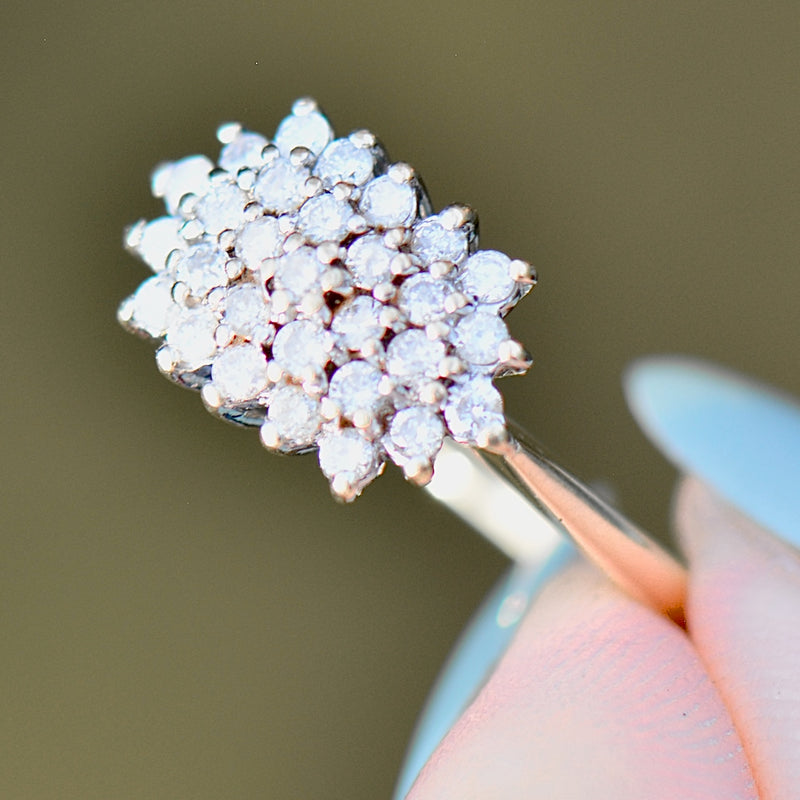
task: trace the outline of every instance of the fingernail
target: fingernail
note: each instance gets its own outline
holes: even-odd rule
[[[529,565],[515,564],[497,584],[484,601],[465,629],[436,681],[417,722],[395,787],[394,800],[402,800],[408,793],[421,770],[441,741],[476,696],[489,677],[494,667],[507,648],[530,603],[544,584],[572,558],[575,552],[572,546],[565,540],[544,564]]]
[[[682,472],[697,475],[743,512],[796,546],[800,546],[800,493],[797,489],[800,476],[800,405],[797,400],[754,380],[709,363],[681,356],[647,357],[636,362],[627,370],[624,381],[628,404],[637,421],[647,435]]]

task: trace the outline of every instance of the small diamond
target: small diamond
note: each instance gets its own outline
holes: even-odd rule
[[[166,343],[170,348],[175,360],[182,364],[185,369],[193,370],[210,363],[216,351],[216,343],[214,334],[217,327],[217,320],[213,313],[207,308],[199,307],[184,311],[178,321],[169,328],[166,335]]]
[[[207,157],[200,155],[186,157],[178,161],[165,164],[155,170],[151,180],[152,193],[156,197],[163,198],[170,214],[177,214],[182,196],[187,194],[204,195],[209,187],[209,174],[214,167],[213,163]]]
[[[411,245],[411,249],[422,261],[426,266],[436,261],[446,261],[458,264],[466,257],[468,250],[468,240],[466,232],[460,229],[449,230],[443,227],[438,216],[430,216],[415,225]]]
[[[269,313],[261,288],[252,284],[243,284],[231,290],[227,295],[224,302],[224,321],[233,333],[247,339],[254,339],[259,342],[267,341],[275,331],[269,324]]]
[[[416,192],[413,186],[407,183],[398,183],[386,174],[371,181],[365,186],[360,205],[361,211],[369,224],[377,227],[390,228],[406,225],[413,219],[417,209],[417,203]]]
[[[267,386],[267,359],[260,347],[252,344],[243,344],[226,348],[213,363],[211,375],[214,386],[225,400],[234,403],[244,402],[256,398]]]
[[[167,257],[173,250],[186,248],[186,242],[179,232],[182,222],[174,217],[164,216],[151,221],[142,229],[141,238],[136,248],[143,259],[155,272],[164,270]]]
[[[309,199],[301,207],[298,217],[298,228],[308,241],[314,244],[319,244],[329,241],[339,242],[348,235],[348,222],[353,215],[353,209],[347,201],[337,199],[331,194],[325,193]]]
[[[256,133],[242,131],[230,142],[222,148],[219,159],[219,165],[227,171],[234,173],[245,167],[259,167],[262,161],[262,151],[268,143],[266,138]]]
[[[422,326],[443,319],[447,314],[445,307],[445,300],[454,291],[454,287],[447,281],[443,279],[437,279],[428,274],[420,273],[407,279],[400,288],[398,298],[398,304],[401,310],[405,312],[412,324]]]
[[[235,184],[231,183],[227,183],[212,187],[198,202],[195,212],[197,217],[203,224],[207,233],[217,235],[224,230],[236,230],[244,224],[244,209],[249,201],[248,195]]]
[[[366,412],[376,417],[387,403],[386,399],[379,391],[379,386],[382,376],[381,371],[374,366],[364,361],[351,361],[339,368],[331,378],[328,396],[336,405],[344,417],[352,420],[353,416],[359,412]]]
[[[268,411],[268,419],[289,449],[307,447],[313,444],[320,427],[321,421],[318,402],[305,393],[300,386],[287,384],[277,388],[270,397],[270,403]]]
[[[319,463],[324,474],[330,479],[341,476],[350,483],[356,485],[367,482],[379,474],[381,466],[378,449],[375,444],[367,440],[355,429],[349,428],[325,433],[319,438]]]
[[[510,259],[504,254],[497,251],[486,250],[477,252],[468,258],[459,271],[459,286],[467,296],[480,303],[488,305],[501,305],[512,299],[516,291],[516,284],[510,273]]]
[[[385,327],[380,322],[381,309],[385,308],[371,297],[362,295],[355,297],[341,305],[335,312],[331,325],[331,330],[338,336],[338,344],[347,350],[360,351],[371,342],[381,339],[385,331]]]
[[[447,404],[444,409],[444,415],[451,434],[459,442],[470,444],[477,444],[477,439],[482,431],[499,424],[504,426],[503,406],[501,394],[494,387],[490,378],[482,375],[474,375],[450,388]]]
[[[458,353],[461,357],[472,364],[488,366],[495,364],[499,361],[499,354],[498,349],[501,343],[509,339],[508,331],[504,321],[495,314],[489,311],[478,310],[465,317],[457,324],[452,337]]]
[[[431,408],[415,406],[398,411],[393,418],[385,443],[387,450],[394,461],[401,466],[411,459],[432,459],[441,447],[445,431],[444,424],[440,415]]]
[[[347,138],[333,140],[321,154],[313,170],[314,174],[320,178],[326,188],[330,188],[337,183],[342,182],[356,186],[360,186],[373,176],[375,165],[373,155],[368,149],[359,147]]]
[[[320,290],[320,279],[326,267],[318,260],[315,249],[308,247],[302,247],[297,250],[282,256],[276,260],[274,267],[274,288],[286,291],[294,303],[299,303],[307,293]]]
[[[305,200],[305,182],[309,176],[309,170],[305,167],[292,165],[288,159],[282,158],[277,158],[259,172],[253,190],[255,197],[268,212],[280,214],[295,211]]]
[[[235,250],[236,254],[252,272],[258,270],[263,259],[277,257],[282,251],[282,246],[285,239],[285,234],[281,232],[279,222],[275,217],[263,216],[249,223],[240,231],[236,240]]]
[[[213,244],[205,242],[192,246],[178,256],[174,266],[176,278],[187,286],[195,297],[205,297],[210,290],[216,287],[225,286],[228,280],[225,268],[226,256]]]
[[[333,136],[333,131],[326,117],[316,110],[312,110],[308,113],[301,115],[292,114],[284,119],[279,126],[274,141],[282,156],[288,157],[294,147],[304,147],[316,155],[321,154]]]
[[[324,367],[329,358],[323,330],[313,322],[306,320],[298,320],[290,323],[281,328],[277,333],[273,345],[273,357],[279,366],[292,376],[301,378],[308,372],[317,373]]]
[[[406,386],[415,388],[439,377],[438,364],[445,354],[445,344],[439,340],[431,341],[423,330],[411,329],[396,335],[389,344],[387,350],[387,371]]]
[[[132,306],[131,317],[128,324],[137,329],[142,331],[155,338],[161,337],[165,333],[176,310],[172,295],[174,279],[161,275],[156,275],[143,282],[131,298]]]
[[[383,235],[370,233],[354,241],[348,249],[346,263],[359,287],[370,290],[379,284],[390,281],[393,277],[391,263],[398,253],[384,244]]]

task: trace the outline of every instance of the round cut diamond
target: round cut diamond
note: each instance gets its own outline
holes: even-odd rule
[[[460,229],[448,229],[443,227],[438,216],[432,216],[421,221],[415,225],[411,245],[411,249],[422,261],[426,266],[436,261],[446,261],[458,264],[466,257],[468,250],[468,240],[466,232]]]
[[[170,349],[175,360],[188,370],[193,370],[210,363],[217,349],[216,341],[214,335],[218,324],[215,316],[209,309],[201,307],[185,310],[176,322],[169,327],[166,336],[166,342]]]
[[[280,257],[275,263],[273,283],[275,289],[281,289],[287,292],[294,303],[299,303],[307,293],[320,290],[320,279],[325,269],[324,265],[318,260],[315,249],[308,247],[302,247]]]
[[[313,173],[322,180],[325,187],[330,188],[334,185],[341,182],[356,186],[360,186],[373,176],[375,165],[373,155],[368,149],[356,146],[350,139],[344,138],[332,141],[321,154],[314,168]]]
[[[340,476],[352,484],[357,484],[369,477],[377,475],[381,471],[377,446],[354,429],[349,428],[325,433],[319,438],[319,463],[324,474],[330,479]]]
[[[195,297],[204,297],[212,289],[216,287],[225,286],[228,280],[225,268],[226,260],[226,255],[213,244],[206,242],[202,242],[189,248],[180,254],[175,264],[175,274],[177,279],[186,285]]]
[[[383,235],[371,233],[363,236],[353,242],[348,249],[346,263],[359,287],[370,290],[379,284],[390,281],[393,276],[391,268],[391,263],[398,253],[384,244]]]
[[[182,250],[187,246],[185,239],[178,233],[183,221],[170,216],[164,216],[151,221],[142,229],[141,238],[137,247],[139,253],[145,262],[156,272],[164,270],[168,255],[174,250]]]
[[[169,325],[176,308],[172,297],[173,279],[162,275],[155,275],[142,283],[131,299],[132,305],[132,311],[129,324],[133,327],[155,338],[163,336]]]
[[[366,184],[360,203],[360,209],[369,224],[381,228],[390,228],[404,226],[412,220],[417,210],[417,203],[416,192],[413,186],[407,183],[399,183],[387,175],[378,177]]]
[[[241,131],[227,144],[222,148],[218,162],[221,167],[230,172],[235,173],[239,170],[246,167],[258,167],[262,161],[262,151],[268,143],[266,138],[259,134],[245,131]]]
[[[277,387],[270,397],[268,415],[269,422],[274,425],[277,433],[288,449],[308,447],[313,444],[320,427],[321,421],[318,402],[305,393],[301,387],[291,384],[287,384]]]
[[[236,254],[250,270],[254,271],[258,270],[263,259],[277,257],[282,251],[282,246],[286,235],[281,232],[279,220],[270,216],[264,216],[246,224],[237,237],[235,247]]]
[[[298,320],[290,323],[281,328],[277,333],[274,340],[272,353],[276,363],[290,375],[301,378],[309,371],[316,373],[324,367],[328,360],[328,352],[323,331],[317,324],[307,320]]]
[[[294,147],[304,147],[316,155],[321,154],[333,136],[333,131],[326,117],[317,110],[312,110],[308,113],[300,114],[294,113],[283,120],[277,130],[274,141],[282,156],[288,156]]]
[[[187,157],[178,161],[161,165],[154,171],[151,181],[152,194],[156,197],[163,198],[170,214],[176,214],[183,196],[190,194],[201,196],[209,189],[209,174],[214,166],[210,159],[201,155]]]
[[[280,214],[291,212],[299,208],[306,198],[305,189],[305,183],[309,175],[309,170],[305,167],[293,165],[287,158],[276,158],[259,172],[253,191],[256,198],[268,212]]]
[[[443,319],[447,314],[445,307],[445,300],[454,290],[453,286],[447,281],[443,279],[437,279],[427,273],[420,273],[407,279],[400,288],[398,298],[398,305],[405,313],[412,324],[422,326]]]
[[[445,431],[445,427],[440,414],[428,407],[413,406],[398,411],[391,423],[388,434],[384,441],[387,450],[395,462],[401,466],[411,459],[432,459],[441,447]]]
[[[224,317],[225,323],[233,333],[247,339],[254,339],[259,342],[267,341],[273,330],[269,324],[269,313],[261,288],[252,284],[243,284],[231,290],[227,295],[224,302]]]
[[[459,271],[459,285],[462,291],[473,300],[486,305],[501,305],[512,299],[516,290],[516,284],[510,272],[510,259],[504,254],[497,251],[486,250],[475,253],[466,260]]]
[[[156,273],[119,307],[118,318],[129,329],[165,340],[157,355],[158,368],[184,386],[203,390],[206,405],[225,418],[261,426],[261,438],[266,447],[294,453],[320,446],[320,463],[336,495],[350,501],[392,458],[414,482],[425,483],[444,434],[477,445],[503,425],[502,400],[490,378],[504,367],[517,371],[528,363],[501,319],[533,283],[526,269],[498,251],[471,252],[478,242],[475,217],[465,206],[449,206],[433,217],[422,186],[407,163],[390,164],[373,135],[364,130],[334,141],[331,126],[312,99],[300,99],[279,126],[273,142],[232,122],[221,126],[216,135],[222,145],[218,169],[204,156],[193,156],[160,166],[152,176],[153,194],[164,199],[168,215],[133,225],[126,235],[126,245]]]
[[[351,361],[339,368],[331,378],[328,394],[329,398],[335,403],[343,416],[351,420],[359,412],[366,412],[375,417],[386,404],[386,398],[379,392],[379,385],[383,374],[373,365],[363,361]]]
[[[341,305],[335,312],[331,325],[331,329],[337,336],[339,345],[346,349],[352,351],[360,351],[370,343],[380,339],[386,330],[380,321],[380,316],[383,306],[371,297],[362,295],[355,297]]]
[[[236,230],[244,224],[244,209],[249,201],[248,195],[235,184],[229,183],[212,187],[198,202],[195,212],[197,217],[203,224],[206,232],[213,235],[217,235],[224,230]]]
[[[267,360],[261,348],[252,344],[241,344],[226,348],[216,359],[212,366],[211,378],[216,389],[227,402],[240,403],[256,398],[268,386],[267,371]]]
[[[478,310],[461,319],[454,330],[452,338],[458,353],[463,359],[473,364],[487,366],[495,364],[499,361],[499,346],[509,338],[508,330],[503,320],[491,312]]]
[[[439,363],[445,354],[445,346],[443,342],[429,339],[423,330],[411,329],[396,335],[389,344],[387,350],[387,369],[390,375],[396,378],[404,385],[411,387],[417,387],[439,377]]]
[[[353,209],[347,201],[335,198],[332,194],[324,193],[309,199],[303,204],[298,215],[298,228],[308,241],[314,244],[319,244],[329,241],[339,242],[348,235],[348,223],[353,215]]]
[[[453,438],[462,443],[475,444],[481,432],[497,425],[504,425],[503,406],[501,395],[492,384],[491,378],[483,375],[473,375],[455,385],[450,389],[447,403],[444,409],[444,416]]]

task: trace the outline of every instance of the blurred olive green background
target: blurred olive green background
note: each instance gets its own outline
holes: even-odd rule
[[[611,481],[627,513],[664,536],[674,475],[637,431],[624,406],[619,377],[626,364],[645,353],[677,351],[715,359],[798,393],[799,23],[796,2],[461,2],[141,2],[5,3],[0,12],[2,35],[3,464],[0,557],[0,797],[11,798],[387,798],[425,693],[463,624],[505,565],[493,550],[391,469],[352,508],[334,505],[313,458],[281,459],[262,452],[255,434],[225,426],[205,413],[197,396],[172,386],[157,374],[150,349],[116,326],[115,307],[149,273],[120,247],[123,225],[160,211],[149,194],[148,173],[158,161],[197,152],[216,154],[215,127],[232,118],[269,135],[297,95],[316,96],[340,133],[367,126],[423,175],[436,206],[464,200],[480,211],[482,244],[534,262],[541,286],[510,316],[511,329],[538,359],[529,376],[503,382],[508,411],[581,476]]]

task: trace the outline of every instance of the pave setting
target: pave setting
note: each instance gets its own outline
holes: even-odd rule
[[[161,372],[181,385],[200,391],[208,410],[226,420],[260,428],[264,446],[286,454],[318,450],[321,469],[338,499],[353,500],[392,460],[414,483],[426,484],[445,435],[478,448],[504,430],[502,397],[492,384],[495,377],[525,372],[532,362],[520,344],[510,338],[503,317],[536,282],[534,269],[497,251],[478,251],[477,218],[467,206],[452,205],[435,214],[420,181],[409,164],[391,163],[375,137],[363,129],[339,139],[313,99],[297,100],[271,140],[231,122],[216,132],[222,147],[217,166],[200,154],[158,166],[151,180],[153,195],[164,200],[168,214],[151,221],[141,220],[126,230],[125,247],[147,264],[153,274],[119,307],[118,320],[129,330],[158,344],[156,359]]]

